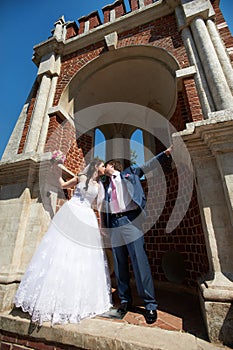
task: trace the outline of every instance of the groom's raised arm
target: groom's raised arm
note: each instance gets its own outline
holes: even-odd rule
[[[169,148],[155,156],[141,166],[139,169],[142,173],[137,175],[141,176],[140,177],[144,174],[148,173],[150,171],[155,169],[158,165],[159,162],[162,165],[167,163],[171,163],[172,157],[171,159],[171,154],[173,146],[170,146]]]

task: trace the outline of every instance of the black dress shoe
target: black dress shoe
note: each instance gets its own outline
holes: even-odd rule
[[[117,312],[122,315],[127,313],[127,312],[132,310],[132,306],[131,303],[127,302],[123,302],[123,304],[122,302],[120,306],[117,311]]]
[[[145,315],[145,319],[148,324],[150,324],[154,323],[157,319],[157,311],[155,310],[146,310]]]

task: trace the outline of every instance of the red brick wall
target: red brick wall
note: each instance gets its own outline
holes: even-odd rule
[[[194,78],[188,78],[183,80],[184,92],[186,96],[186,98],[185,100],[187,104],[190,116],[191,117],[190,120],[195,122],[196,121],[203,120],[203,116],[201,107],[200,100],[199,100],[196,88],[196,84],[195,83]]]
[[[71,24],[67,26],[66,39],[67,40],[77,35],[78,35],[79,30],[78,26],[74,24]]]
[[[178,179],[176,170],[174,170],[166,175],[167,191],[166,201],[162,212],[157,222],[153,225],[156,215],[156,210],[162,200],[161,193],[161,179],[157,176],[152,185],[150,183],[150,193],[148,193],[148,217],[146,223],[151,228],[145,235],[146,246],[153,276],[156,281],[168,281],[165,276],[162,266],[162,260],[166,252],[175,251],[181,255],[184,261],[185,278],[182,284],[194,288],[197,284],[197,279],[202,275],[208,272],[209,268],[207,253],[200,215],[196,192],[194,187],[191,201],[188,209],[183,219],[177,227],[170,233],[166,233],[166,226],[176,201],[178,188]],[[146,183],[143,185],[147,188]]]
[[[105,46],[103,41],[94,45],[91,45],[75,52],[62,58],[61,73],[58,79],[56,91],[54,101],[54,105],[57,105],[64,89],[69,83],[75,74],[84,66],[95,58],[99,56],[99,54],[103,51]]]
[[[55,150],[60,150],[66,155],[66,159],[65,166],[76,175],[85,165],[84,160],[84,156],[87,163],[91,160],[86,158],[86,156],[91,149],[93,145],[93,140],[91,136],[84,134],[77,138],[77,131],[71,125],[68,121],[64,121],[58,116],[55,115],[50,118],[49,128],[45,148],[45,152],[51,152]]]
[[[71,125],[68,121],[64,121],[58,116],[55,115],[50,118],[50,120],[48,132],[45,149],[45,152],[51,152],[55,150],[61,150],[66,156],[66,160],[64,165],[71,171],[75,174],[79,173],[83,168],[90,160],[87,156],[93,145],[93,140],[91,136],[84,134],[80,136],[77,135],[77,131]],[[70,199],[74,190],[70,189],[63,191],[65,195],[66,199]],[[56,210],[58,210],[65,202],[63,198],[59,198],[59,193],[58,198]]]
[[[166,50],[174,56],[178,61],[182,69],[183,68],[189,66],[188,58],[182,40],[180,33],[177,30],[177,25],[176,20],[174,15],[169,15],[162,18],[156,20],[120,34],[119,33],[118,39],[119,37],[118,47],[123,47],[131,45],[149,45],[158,47],[162,48]]]
[[[80,21],[79,30],[78,35],[79,33],[79,35],[84,33],[85,23],[84,21]]]
[[[85,17],[85,16],[80,19],[79,20],[80,27],[79,28],[78,34],[83,34],[84,32],[85,26],[85,22],[89,22],[89,30],[93,29],[98,26],[102,24],[101,22],[97,11],[96,11],[94,12],[93,12],[88,16]]]
[[[122,16],[126,13],[125,10],[124,3],[119,4],[116,8],[115,6],[115,17],[118,18]]]
[[[173,115],[169,121],[174,127],[177,131],[181,131],[185,129],[185,124],[192,121],[192,117],[191,112],[189,106],[187,102],[186,95],[185,91],[184,90],[180,92],[178,92],[177,100],[177,104],[176,109]]]
[[[100,25],[101,23],[98,16],[96,15],[91,17],[90,16],[89,23],[89,28],[90,30]]]
[[[39,350],[67,350],[71,349],[71,347],[70,346],[57,343],[44,342],[40,340],[37,341],[36,339],[32,338],[29,336],[23,336],[16,334],[14,334],[7,332],[0,331],[0,349],[3,350],[24,350],[28,349]],[[81,350],[81,348],[73,346],[72,346],[72,349],[77,350]]]

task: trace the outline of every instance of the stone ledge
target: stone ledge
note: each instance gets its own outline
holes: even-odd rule
[[[209,118],[204,120],[193,122],[187,123],[186,125],[186,129],[183,130],[179,132],[173,133],[172,137],[184,137],[192,135],[200,131],[198,130],[200,129],[207,128],[211,125],[211,132],[215,127],[219,128],[220,125],[220,127],[224,127],[224,123],[228,123],[227,126],[233,122],[233,109],[224,109],[226,110],[216,111],[218,112],[209,113]]]
[[[51,328],[50,323],[44,323],[42,327],[36,328],[24,314],[17,310],[17,315],[5,314],[0,314],[0,329],[6,332],[19,335],[22,337],[30,337],[31,341],[46,342],[52,344],[54,343],[77,347],[78,348],[94,350],[99,349],[124,350],[153,350],[171,350],[175,349],[184,350],[207,350],[228,349],[225,347],[211,344],[201,339],[196,338],[192,335],[187,333],[178,332],[163,330],[159,328],[141,327],[104,319],[97,317],[93,319],[86,319],[77,324],[57,325]]]

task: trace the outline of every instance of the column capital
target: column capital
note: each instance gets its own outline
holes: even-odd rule
[[[38,70],[37,76],[39,79],[42,75],[46,74],[49,76],[59,75],[60,73],[61,62],[61,58],[59,54],[59,56],[56,56],[54,52],[50,52],[42,57]]]
[[[208,0],[202,1],[204,0],[192,0],[188,2],[184,0],[181,0],[181,6],[176,8],[176,14],[178,25],[179,30],[181,30],[185,27],[190,25],[194,18],[199,17],[206,19],[211,18],[215,16],[215,12],[210,1]]]

